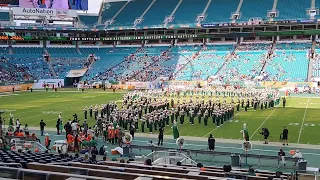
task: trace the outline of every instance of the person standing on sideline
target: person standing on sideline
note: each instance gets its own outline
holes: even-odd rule
[[[285,151],[284,153],[283,149],[280,149],[279,153],[278,151],[279,163],[281,161],[285,167],[286,164],[285,163]]]
[[[208,146],[210,151],[214,151],[215,147],[215,140],[213,136],[212,135],[211,133],[208,139]]]
[[[159,129],[158,142],[158,147],[160,144],[163,145],[164,129],[161,125]]]
[[[282,133],[283,146],[284,145],[288,145],[288,130],[285,125]]]
[[[286,98],[284,96],[283,98],[283,108],[285,108],[286,102]]]
[[[88,124],[86,118],[82,124],[83,131],[86,135],[87,134],[88,128]]]
[[[45,125],[46,127],[46,123],[43,122],[43,120],[40,121],[40,126],[41,136],[43,136],[44,130]]]
[[[57,135],[60,135],[60,119],[58,119],[56,123]]]

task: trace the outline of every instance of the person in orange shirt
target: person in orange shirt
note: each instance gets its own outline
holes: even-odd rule
[[[110,143],[114,144],[115,133],[114,129],[110,126],[108,128],[108,138]]]
[[[73,139],[74,141],[73,135],[69,134],[67,136],[68,150],[69,151],[73,150],[72,149],[73,143]]]
[[[45,135],[45,145],[47,149],[49,149],[51,141],[47,132]]]
[[[21,129],[16,135],[18,137],[24,137],[24,134]]]
[[[119,127],[117,124],[115,131],[115,135],[114,142],[117,143],[119,136]]]

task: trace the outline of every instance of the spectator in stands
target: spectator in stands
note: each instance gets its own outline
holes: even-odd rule
[[[286,164],[285,163],[285,151],[284,153],[283,149],[279,149],[281,150],[278,152],[279,161],[281,161],[285,167]]]
[[[296,159],[295,164],[296,165],[299,160],[303,158],[302,153],[301,154],[300,150],[296,150],[294,156],[293,154],[293,158],[295,158]]]
[[[275,174],[275,176],[270,176],[269,175],[268,180],[279,179],[284,179],[281,177],[282,173],[281,171],[277,171]]]
[[[147,159],[144,164],[144,165],[151,166],[152,164],[152,163],[151,159]]]
[[[208,139],[208,147],[210,151],[214,151],[215,147],[215,140],[213,136],[212,135],[211,133],[210,136]]]
[[[49,149],[51,141],[49,137],[48,133],[46,133],[45,138],[45,145],[47,149]]]
[[[251,176],[256,176],[255,170],[251,167],[250,167],[248,171],[248,175]]]
[[[103,161],[106,161],[107,157],[105,156],[103,156]]]

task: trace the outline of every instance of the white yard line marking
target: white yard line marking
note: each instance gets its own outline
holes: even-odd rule
[[[219,126],[218,126],[214,129],[202,137],[206,137],[213,132],[225,124],[226,122],[225,123]],[[240,111],[236,114],[235,115],[234,117],[235,117],[242,111]]]
[[[299,143],[302,131],[302,129],[304,125],[306,114],[307,111],[310,98],[308,98],[307,104],[305,110],[303,119],[300,129],[298,138],[297,143]]]
[[[254,132],[250,137],[250,139],[258,132],[265,123],[271,116],[275,111],[277,108],[278,106],[279,108],[280,102],[279,105],[276,107],[275,108],[269,115],[262,123]]]

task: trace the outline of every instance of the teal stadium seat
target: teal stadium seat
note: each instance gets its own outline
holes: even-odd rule
[[[98,16],[93,16],[83,15],[79,15],[79,18],[81,22],[85,25],[90,27],[96,25],[94,24],[98,22]]]
[[[116,13],[121,9],[126,2],[127,1],[122,1],[118,2],[114,2],[104,3],[103,10],[101,14],[102,18],[102,23],[103,23],[108,20],[111,20]]]
[[[35,54],[42,55],[44,53],[43,48],[25,47],[14,47],[13,49],[13,53],[16,54],[22,55]]]
[[[241,15],[239,21],[247,22],[250,18],[256,18],[267,19],[267,14],[268,10],[271,10],[273,5],[274,0],[244,0],[240,11]],[[277,1],[279,2],[281,0]]]
[[[102,74],[105,73],[111,68],[117,65],[123,61],[131,54],[136,52],[137,48],[129,48],[121,47],[123,48],[118,48],[114,49],[110,48],[99,48],[101,49],[93,48],[82,48],[79,50],[83,53],[84,52],[90,52],[90,54],[95,54],[100,57],[90,68],[87,72],[85,76],[82,78],[85,80],[89,80],[106,79],[103,77],[108,77],[108,74]]]
[[[303,82],[307,79],[308,67],[309,60],[307,56],[309,54],[304,50],[299,50],[301,51],[293,50],[284,50],[282,51],[275,51],[276,55],[268,64],[266,71],[269,77],[268,80],[288,81],[297,82]]]
[[[253,80],[254,77],[259,75],[262,69],[263,65],[262,61],[265,59],[266,51],[247,51],[245,52],[238,52],[236,58],[231,59],[225,67],[220,73],[219,71],[219,75],[223,77],[224,80],[229,81],[238,81],[249,80]]]
[[[208,0],[195,0],[197,1],[191,0],[183,0],[182,2],[175,13],[174,16],[175,17],[172,23],[170,24],[182,24],[195,23],[196,21],[197,15],[202,13],[205,8],[205,7],[208,2]]]
[[[153,26],[159,26],[159,25],[163,26],[164,22],[166,16],[170,15],[176,6],[178,4],[179,0],[156,0],[149,10],[145,15],[141,24],[137,25],[140,27]]]
[[[231,18],[231,13],[236,11],[237,7],[239,3],[239,0],[212,0],[212,1],[206,13],[207,15],[206,19],[205,19],[204,23],[210,23],[225,22],[229,22],[231,21],[230,16]]]
[[[0,12],[0,21],[9,21],[10,19],[10,17],[9,12]]]
[[[46,49],[48,50],[48,51],[51,56],[52,57],[56,57],[56,56],[60,57],[62,55],[75,55],[79,54],[77,50],[74,48],[65,48],[67,47],[57,48],[51,47]]]
[[[216,53],[210,52],[201,52],[201,54],[184,68],[181,73],[181,75],[178,80],[205,80],[209,78],[207,77],[213,76],[215,75],[224,62],[227,54],[226,52],[214,52]]]
[[[311,7],[311,0],[278,0],[277,9],[279,11],[278,18],[277,16],[276,20],[288,20],[305,19],[309,19],[309,17],[306,12],[306,9]]]
[[[150,4],[153,1],[151,0],[139,0],[135,1],[130,1],[127,5],[118,15],[115,19],[115,22],[110,26],[133,26],[134,22],[137,17],[140,17]]]

